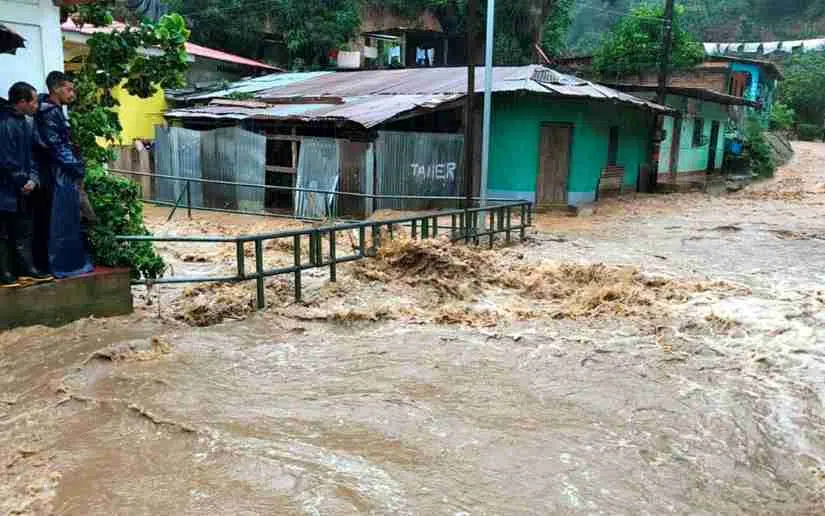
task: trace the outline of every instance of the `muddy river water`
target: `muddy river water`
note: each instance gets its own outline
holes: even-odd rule
[[[592,286],[563,290],[564,273],[539,276],[559,287],[549,295],[533,282],[512,294],[513,279],[480,272],[469,296],[440,282],[429,285],[380,279],[393,272],[342,271],[342,287],[331,292],[324,277],[308,278],[308,304],[294,307],[285,296],[262,313],[234,313],[220,323],[197,328],[172,300],[180,291],[136,293],[139,307],[134,316],[104,320],[87,319],[56,330],[39,327],[0,333],[0,514],[154,515],[161,514],[411,514],[434,515],[619,514],[824,514],[825,498],[825,145],[797,144],[797,156],[773,181],[720,197],[691,194],[642,198],[610,203],[596,216],[576,220],[542,215],[528,243],[501,252],[500,261],[478,262],[493,270],[518,260],[518,275],[551,263],[631,266],[666,283],[617,276],[585,298],[576,293]],[[182,255],[165,248],[172,263]],[[582,269],[564,268],[572,276]]]

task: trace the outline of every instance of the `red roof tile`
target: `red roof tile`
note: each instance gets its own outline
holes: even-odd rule
[[[187,52],[191,55],[203,58],[224,62],[237,64],[260,69],[278,72],[284,70],[259,61],[254,60],[233,54],[187,42],[185,45]],[[112,25],[106,27],[97,27],[90,25],[77,26],[70,18],[61,27],[63,32],[70,32],[90,35],[100,32],[106,32],[121,31],[126,29],[127,25],[121,22],[114,21]]]

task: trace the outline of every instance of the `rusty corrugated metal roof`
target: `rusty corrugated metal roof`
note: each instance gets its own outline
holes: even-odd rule
[[[259,99],[292,97],[319,96],[347,97],[370,95],[464,95],[467,91],[467,74],[465,68],[412,68],[406,69],[331,73],[308,80],[293,82],[262,91],[254,95]],[[632,96],[573,76],[563,74],[538,64],[518,67],[494,67],[493,72],[493,93],[522,91],[571,97],[590,98],[600,100],[611,100],[660,111],[669,111],[666,108]],[[485,71],[483,67],[477,67],[475,92],[483,92]]]
[[[278,85],[255,94],[257,101],[282,102],[268,108],[213,105],[172,111],[166,114],[172,118],[206,118],[318,120],[348,120],[369,128],[411,111],[436,107],[465,96],[467,91],[466,68],[417,68],[409,69],[330,73],[313,75],[303,74],[291,80],[291,74],[282,74]],[[517,67],[494,67],[493,93],[526,92],[551,96],[613,102],[663,113],[673,113],[671,109],[634,96],[537,65]],[[484,68],[477,69],[476,87],[479,94],[484,88]],[[340,100],[341,104],[318,104],[317,99],[332,98]]]
[[[257,102],[244,106],[242,101],[232,106],[214,104],[202,107],[173,110],[166,113],[168,118],[217,118],[241,120],[249,119],[264,120],[317,121],[348,121],[356,123],[366,128],[371,128],[405,113],[420,109],[432,109],[448,102],[460,99],[463,95],[394,95],[390,96],[369,96],[344,98],[340,104],[320,103],[302,103],[272,105],[265,108],[255,106]]]

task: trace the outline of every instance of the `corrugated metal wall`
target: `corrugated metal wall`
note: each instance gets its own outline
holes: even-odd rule
[[[201,132],[187,129],[171,127],[156,127],[155,170],[157,174],[185,178],[192,178],[201,179]],[[185,187],[185,182],[158,178],[150,199],[165,202],[174,202],[179,198]],[[192,201],[194,206],[203,206],[203,191],[201,183],[191,183],[191,190]]]
[[[265,137],[239,128],[225,128],[203,132],[177,128],[159,128],[156,133],[155,161],[157,174],[186,178],[206,179],[265,185]],[[193,207],[229,209],[255,212],[264,210],[264,190],[259,188],[199,183],[192,182],[191,187]],[[185,182],[158,178],[153,200],[165,202],[176,202],[185,187]]]
[[[337,139],[306,137],[302,139],[298,167],[297,187],[311,190],[336,191],[338,186],[340,167],[340,147]],[[295,199],[295,210],[296,216],[306,218],[326,218],[333,214],[332,210],[335,196],[333,195],[297,191]]]
[[[451,134],[413,133],[382,131],[376,143],[376,169],[378,193],[384,195],[449,196],[460,196],[463,191],[463,179],[462,175],[464,139],[462,135]],[[419,200],[386,200],[382,199],[377,202],[378,209],[413,210],[439,208],[457,205],[455,201]]]
[[[201,156],[204,179],[265,185],[265,159],[266,137],[238,128],[221,128],[201,134]],[[204,200],[206,207],[246,211],[264,211],[264,190],[259,188],[243,187],[228,185],[204,184]]]

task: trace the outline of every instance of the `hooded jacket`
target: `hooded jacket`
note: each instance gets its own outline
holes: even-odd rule
[[[84,165],[71,142],[68,122],[61,107],[52,103],[48,97],[42,94],[35,121],[39,149],[38,154],[41,174],[47,182],[51,197],[51,211],[48,246],[48,258],[50,271],[58,278],[66,278],[90,272],[94,269],[86,253],[81,221],[80,181],[85,175]]]
[[[35,116],[35,122],[38,144],[37,159],[40,165],[40,171],[49,186],[60,176],[73,180],[81,179],[85,174],[85,169],[83,163],[70,140],[69,125],[62,108],[52,102],[47,95],[40,95],[38,111]]]
[[[18,209],[18,198],[22,193],[22,189],[30,180],[39,185],[39,177],[33,157],[33,125],[24,115],[17,112],[11,104],[0,98],[0,211],[16,213]]]

